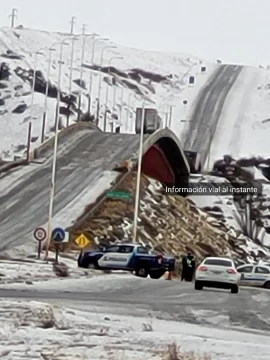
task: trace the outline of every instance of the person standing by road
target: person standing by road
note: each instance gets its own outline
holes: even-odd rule
[[[196,265],[194,256],[190,253],[192,252],[188,252],[186,256],[183,257],[182,262],[182,267],[181,280],[184,281],[191,282],[193,279],[193,277]]]

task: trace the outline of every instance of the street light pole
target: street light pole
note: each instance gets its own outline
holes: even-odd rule
[[[108,102],[109,92],[109,85],[108,83],[106,88],[105,103],[105,109],[104,116],[103,129],[104,133],[106,131],[107,121]],[[108,74],[110,77],[110,66],[113,60],[118,59],[123,59],[123,57],[119,56],[114,56],[110,58],[108,63],[109,65],[109,69]]]
[[[170,105],[169,116],[169,129],[171,127],[172,123],[172,117],[173,105]]]
[[[129,130],[129,125],[128,127],[129,122],[129,118],[131,113],[130,111],[131,101],[131,96],[132,98],[134,94],[132,93],[130,93],[128,97],[127,108],[126,123],[126,131],[129,131],[128,128]],[[131,125],[132,125],[132,118],[131,120]],[[130,126],[131,129],[132,127],[132,126]],[[132,129],[131,130],[132,132]]]
[[[70,33],[72,36],[74,32],[74,26],[76,21],[76,17],[74,16],[72,16],[70,23],[71,24]]]
[[[133,242],[137,242],[137,234],[138,218],[140,199],[140,192],[141,172],[142,165],[143,149],[143,142],[144,132],[145,112],[145,103],[143,100],[142,111],[141,121],[140,138],[139,153],[137,175],[136,187],[135,198],[134,220],[133,229]]]
[[[124,90],[123,86],[122,88],[121,86],[121,90],[120,105],[120,113],[119,115],[120,119],[119,120],[121,125],[122,120],[123,106]]]
[[[45,142],[44,141],[45,131],[46,120],[47,114],[47,105],[48,99],[49,85],[50,73],[52,57],[52,52],[56,50],[54,48],[50,48],[49,51],[48,65],[47,72],[47,78],[45,94],[44,108],[43,113],[42,128],[41,139],[41,143]]]
[[[77,40],[79,39],[75,36],[73,36],[72,39],[71,49],[70,66],[69,83],[69,95],[71,98],[72,86],[73,78],[72,80],[73,74],[73,68],[74,56],[75,44],[75,40]],[[69,118],[70,116],[69,109],[68,107],[67,117],[67,121],[66,126],[69,126]]]
[[[55,189],[56,171],[57,154],[58,140],[60,113],[60,94],[62,69],[63,57],[63,49],[64,43],[66,39],[61,42],[60,47],[59,71],[58,74],[58,81],[57,104],[57,109],[55,126],[54,149],[53,154],[52,165],[51,182],[51,186],[49,202],[49,209],[48,228],[47,232],[48,236],[46,244],[46,250],[45,259],[47,259],[48,255],[49,248],[51,240],[52,227],[53,209]]]
[[[75,36],[73,37],[72,38],[71,53],[70,62],[70,66],[69,83],[69,93],[71,93],[72,89],[72,80],[73,70],[74,54],[75,44],[75,40],[77,40]]]
[[[33,78],[32,82],[31,93],[31,97],[30,114],[30,120],[32,120],[33,113],[34,97],[35,90],[36,78],[36,72],[37,62],[37,58],[38,52],[37,51],[35,52],[34,63]]]
[[[105,50],[110,49],[116,48],[116,46],[110,45],[106,46],[104,46],[101,52],[100,64],[101,68],[103,64],[104,54]],[[100,99],[101,90],[102,74],[100,74],[98,89],[98,99]]]
[[[11,19],[11,28],[14,28],[15,26],[15,20],[18,16],[18,11],[15,7],[14,9],[13,7],[12,12],[9,16]]]
[[[97,42],[102,40],[105,41],[110,40],[106,38],[102,38],[98,37],[98,34],[93,33],[92,36],[92,50],[91,61],[91,65],[95,64],[94,63],[95,47]],[[93,77],[93,73],[92,70],[90,70],[89,87],[89,92],[88,90],[89,96],[89,105],[88,112],[91,113],[92,94]]]
[[[80,87],[82,88],[83,69],[84,60],[85,50],[86,41],[86,37],[85,32],[86,26],[84,23],[82,30],[83,37],[82,48],[81,58],[80,75]],[[80,118],[81,102],[81,89],[80,91],[79,97],[78,110],[77,120],[78,122]]]

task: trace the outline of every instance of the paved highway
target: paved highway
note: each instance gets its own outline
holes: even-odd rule
[[[221,65],[211,80],[206,86],[196,102],[188,124],[188,128],[184,135],[184,146],[185,150],[193,150],[201,153],[201,157],[202,165],[204,165],[213,140],[221,112],[228,94],[243,68],[242,66],[228,65]]]
[[[0,289],[0,298],[32,299],[44,301],[77,309],[107,313],[140,316],[152,315],[161,319],[181,321],[190,323],[216,326],[220,328],[237,327],[250,331],[270,331],[270,309],[269,305],[270,295],[269,291],[253,289],[241,289],[239,294],[231,294],[227,291],[206,289],[202,291],[195,291],[192,284],[181,282],[177,280],[172,281],[144,279],[137,278],[126,275],[126,278],[122,277],[110,279],[90,279],[86,280],[84,289],[71,292],[69,280],[66,288],[61,284],[62,291],[34,290],[20,291],[16,290]]]
[[[126,134],[114,134],[84,129],[69,135],[68,138],[60,138],[57,164],[54,215],[75,199],[87,188],[91,188],[91,184],[96,184],[104,172],[111,169],[122,160],[130,157],[139,148],[139,136]],[[49,196],[51,180],[52,148],[44,154],[46,161],[42,164],[32,164],[28,167],[15,171],[9,176],[0,178],[0,251],[29,242],[32,238],[32,233],[35,228],[47,222],[49,205]]]

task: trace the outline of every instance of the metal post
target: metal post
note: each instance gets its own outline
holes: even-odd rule
[[[121,91],[120,106],[120,112],[119,116],[120,114],[119,119],[121,126],[122,124],[122,120],[123,106],[124,90],[122,86]]]
[[[32,124],[32,123],[30,120],[28,127],[28,132],[27,147],[27,163],[31,162],[30,161],[30,156],[31,140]]]
[[[105,38],[94,38],[99,35],[95,34],[94,32],[92,35],[92,50],[91,61],[91,65],[95,64],[94,63],[95,48],[96,42],[102,40],[106,41],[109,39]],[[93,78],[93,74],[92,70],[90,70],[89,87],[89,110],[90,114],[92,111],[91,107],[92,99],[92,92]]]
[[[113,85],[113,104],[112,108],[114,109],[115,108],[116,100],[116,92],[117,88],[116,85]]]
[[[15,26],[15,19],[17,18],[17,14],[18,10],[15,8],[13,8],[12,11],[11,15],[8,16],[11,18],[11,28],[14,28]]]
[[[48,100],[49,84],[50,72],[52,56],[52,49],[49,49],[49,55],[47,73],[47,80],[45,94],[44,109],[43,114],[42,127],[41,140],[42,144],[44,142],[45,132],[46,121],[47,113],[47,104]]]
[[[72,82],[73,68],[74,56],[75,42],[76,38],[74,37],[73,36],[72,41],[71,51],[70,66],[69,83],[69,93],[71,93],[72,89]]]
[[[41,142],[42,144],[45,140],[45,136],[46,120],[46,116],[47,115],[43,116],[42,122],[41,137]]]
[[[72,85],[73,79],[72,80],[73,72],[73,68],[74,56],[75,42],[76,38],[74,36],[72,39],[71,53],[70,66],[69,83],[69,95],[71,96],[72,89]],[[68,107],[68,112],[66,122],[67,120],[66,126],[69,126],[69,119],[70,115],[69,113],[69,109]]]
[[[84,34],[85,24],[83,27],[83,39],[82,50],[81,59],[80,76],[80,86],[82,85],[83,71],[83,67],[85,51],[86,37]],[[79,97],[78,112],[77,120],[78,122],[80,118],[81,100],[81,89],[80,91]]]
[[[165,116],[165,127],[168,127],[169,123],[169,115],[166,111]]]
[[[114,123],[112,122],[110,123],[111,129],[111,133],[115,132],[114,131]]]
[[[133,241],[136,242],[137,238],[137,231],[138,217],[140,198],[140,191],[141,171],[142,166],[143,148],[144,127],[145,115],[145,104],[143,101],[142,109],[141,126],[140,137],[139,156],[138,160],[137,179],[136,185],[135,202],[134,216],[133,235]]]
[[[48,238],[46,244],[46,248],[45,259],[47,259],[48,255],[49,248],[51,240],[52,226],[53,210],[54,196],[55,190],[56,170],[57,154],[59,126],[59,122],[60,116],[59,112],[60,106],[60,99],[61,77],[62,70],[63,50],[63,42],[61,42],[60,55],[59,65],[58,82],[57,102],[58,104],[57,108],[56,125],[54,141],[54,147],[52,163],[51,184],[49,203],[49,207],[48,230],[47,229]]]
[[[75,16],[72,16],[70,23],[71,25],[70,33],[72,36],[74,32],[74,28],[76,17]]]
[[[129,131],[128,129],[129,129],[129,126],[128,126],[130,114],[131,114],[130,109],[131,103],[130,105],[131,99],[131,98],[133,95],[133,93],[130,93],[128,97],[127,111],[126,126],[126,130]],[[132,120],[131,122],[131,126],[130,128],[132,128]]]
[[[37,58],[37,54],[38,56],[37,52],[35,52],[34,65],[33,78],[31,92],[31,97],[30,114],[30,119],[32,119],[33,112],[34,96],[35,88],[36,78],[36,74]]]
[[[92,95],[92,90],[93,74],[92,70],[90,68],[90,72],[89,87],[89,113],[91,113],[91,109]],[[92,50],[91,61],[91,65],[95,64],[94,63],[95,46],[96,42],[95,36],[93,33],[92,38]]]
[[[109,90],[109,86],[111,85],[107,84],[106,90],[105,101],[105,109],[104,116],[103,129],[104,133],[106,131],[107,123],[107,116],[108,106]],[[118,57],[112,57],[109,61],[109,66],[110,66],[110,65],[112,61],[113,60],[117,58],[120,58]],[[111,68],[109,67],[108,76],[110,77],[111,76],[110,69]]]
[[[104,53],[106,49],[115,48],[117,47],[115,46],[106,46],[102,49],[101,54],[100,64],[101,68],[103,64]],[[102,74],[101,72],[99,79],[98,92],[98,99],[100,99],[101,91],[101,89],[102,77],[103,79]]]
[[[127,106],[126,108],[125,111],[126,109],[126,114],[125,127],[125,131],[128,131],[128,127],[129,115],[129,109]]]
[[[103,121],[103,131],[106,132],[107,122],[107,117],[108,105],[107,107],[108,102],[109,88],[109,84],[108,84],[106,89],[105,104],[104,118]]]
[[[173,107],[174,106],[170,105],[169,120],[169,129],[171,127],[172,123],[172,113]]]

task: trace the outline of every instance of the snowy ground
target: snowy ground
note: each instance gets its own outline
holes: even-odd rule
[[[53,265],[55,257],[55,253],[49,253],[48,260],[44,261],[44,253],[41,254],[41,260],[38,260],[35,255],[30,257],[26,257],[3,259],[0,260],[0,285],[21,286],[29,287],[29,285],[33,285],[41,283],[45,284],[44,286],[48,289],[52,288],[57,289],[58,285],[63,281],[68,281],[75,284],[78,281],[83,283],[88,278],[102,275],[106,277],[103,273],[104,272],[78,268],[77,261],[78,252],[69,253],[68,257],[62,254],[59,258],[59,263],[65,264],[68,268],[68,277],[58,277],[53,270]]]
[[[270,348],[268,336],[244,333],[238,331],[214,329],[176,322],[158,320],[151,318],[137,318],[107,314],[100,314],[63,308],[33,301],[9,301],[2,299],[0,303],[0,321],[2,325],[0,331],[0,355],[2,360],[44,359],[67,360],[79,359],[84,360],[123,360],[169,360],[177,358],[168,356],[168,346],[175,344],[181,347],[183,351],[193,351],[200,354],[205,353],[211,354],[211,360],[268,360]]]
[[[233,200],[233,196],[229,194],[228,195],[214,194],[203,194],[203,193],[199,195],[191,195],[187,198],[189,198],[200,208],[208,207],[212,207],[216,206],[222,210],[225,220],[225,224],[228,228],[232,227],[236,230],[240,230],[240,227],[234,215],[239,213],[235,205]],[[226,182],[229,186],[229,182],[223,178],[205,175],[191,175],[190,180],[191,183],[195,183],[201,184],[202,188],[204,183],[206,186],[213,184],[216,186],[220,186],[221,188],[225,188]],[[214,216],[215,211],[211,212]]]
[[[227,194],[228,195],[216,194],[205,194],[201,193],[200,195],[193,194],[188,196],[196,205],[199,209],[212,209],[206,213],[211,216],[207,218],[207,222],[214,224],[216,222],[215,215],[220,216],[222,213],[224,218],[224,223],[233,236],[237,237],[234,230],[242,232],[245,221],[243,220],[238,208],[233,199],[233,195]],[[222,191],[229,183],[225,178],[206,175],[191,175],[190,180],[191,183],[198,184],[203,188],[206,183],[206,188],[213,183],[217,190]],[[267,184],[267,179],[263,177],[260,171],[254,169],[254,178],[257,180],[263,180],[266,184],[263,185],[263,193],[265,196],[265,203],[270,203],[270,182]],[[259,250],[268,256],[270,256],[269,249],[263,248],[254,243],[251,239],[245,238],[246,242],[245,249],[249,252],[253,251],[256,254]],[[270,246],[270,235],[265,232],[262,227],[258,237],[263,245]],[[264,210],[262,213],[263,217],[269,215],[269,210]],[[269,221],[268,219],[264,219],[264,225],[268,225]]]
[[[149,100],[147,106],[158,108],[164,121],[170,105],[174,105],[172,128],[179,134],[183,125],[180,120],[185,119],[190,104],[216,65],[206,63],[197,58],[182,54],[168,54],[124,48],[107,41],[100,39],[95,44],[94,64],[100,65],[102,50],[107,46],[104,52],[103,66],[111,65],[122,71],[126,71],[132,68],[138,68],[165,76],[171,75],[170,81],[166,83],[152,83],[154,90],[154,94],[147,89],[148,80],[143,79],[140,84],[131,80],[132,84],[138,86]],[[2,58],[10,66],[13,71],[19,66],[26,70],[34,68],[35,58],[34,53],[42,48],[41,54],[37,55],[37,70],[41,70],[46,79],[48,63],[48,48],[68,37],[60,34],[26,29],[17,29],[1,28],[0,55],[9,50],[23,56],[23,60],[13,60]],[[26,144],[28,122],[31,115],[29,107],[23,114],[11,114],[14,107],[20,103],[24,102],[30,107],[31,102],[30,85],[22,81],[14,72],[6,89],[1,90],[2,98],[5,98],[6,105],[1,107],[2,112],[0,126],[0,133],[5,135],[0,147],[0,153],[2,152],[6,158],[12,157],[17,146]],[[109,89],[108,96],[108,108],[119,117],[119,121],[114,121],[115,125],[122,123],[122,132],[134,132],[134,109],[142,104],[142,96],[135,96],[135,92],[121,85],[109,86],[102,80],[100,93],[101,105],[101,114],[103,114],[107,88]],[[32,114],[33,130],[32,136],[38,137],[32,147],[38,146],[40,142],[41,128],[45,97],[43,94],[35,93],[33,110]],[[71,41],[67,40],[68,45],[64,46],[61,86],[62,91],[69,92],[70,65],[71,51]],[[70,90],[77,93],[82,91],[83,110],[87,109],[88,100],[86,96],[89,90],[91,70],[83,69],[82,78],[85,82],[87,90],[83,90],[73,82]],[[74,63],[72,73],[72,80],[80,79],[82,38],[81,36],[75,43]],[[60,45],[54,45],[56,51],[52,52],[52,65],[50,79],[52,83],[57,85],[59,52]],[[92,71],[92,91],[93,105],[91,112],[96,113],[96,99],[99,93],[100,72]],[[48,108],[48,121],[45,132],[49,133],[54,121],[55,107],[56,103],[55,99],[49,99]],[[91,37],[87,37],[85,50],[84,63],[91,66],[91,60],[93,44]],[[195,76],[195,85],[188,85],[188,79],[190,75]],[[109,115],[106,131],[111,131],[110,121],[112,121]],[[201,73],[201,66],[206,66],[207,70],[205,74]],[[24,86],[16,92],[13,88],[19,85]],[[103,129],[103,119],[98,125]],[[185,99],[188,105],[182,104]]]

